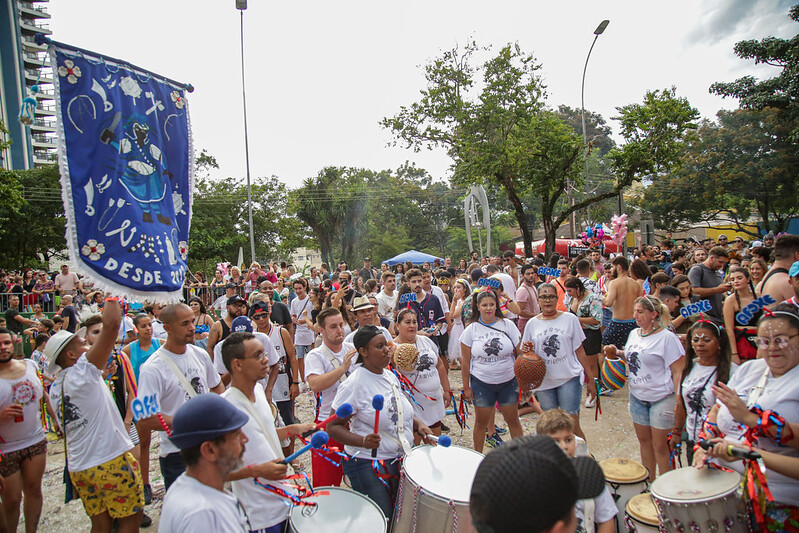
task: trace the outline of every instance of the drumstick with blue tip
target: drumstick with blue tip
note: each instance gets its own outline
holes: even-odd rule
[[[353,411],[352,405],[348,403],[343,403],[335,412],[335,413],[326,419],[316,424],[316,428],[302,433],[303,439],[308,437],[317,431],[325,429],[328,424],[335,419],[347,419],[352,415]]]
[[[379,424],[380,412],[384,406],[384,398],[381,394],[376,394],[373,398],[372,405],[375,410],[375,414],[374,431],[375,434],[379,433]],[[376,459],[377,452],[377,448],[372,449],[371,457]]]
[[[450,437],[446,435],[438,436],[431,434],[427,434],[429,435],[425,435],[425,438],[429,439],[437,443],[437,445],[445,448],[451,446],[452,442]]]
[[[328,434],[324,431],[319,431],[312,436],[310,442],[280,462],[282,464],[287,464],[291,462],[301,455],[305,453],[312,448],[314,449],[318,449],[324,446],[328,442],[329,438]]]

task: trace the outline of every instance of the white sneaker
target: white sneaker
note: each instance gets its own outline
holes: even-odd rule
[[[587,408],[594,408],[596,405],[596,399],[594,396],[588,395],[586,398],[584,405]]]

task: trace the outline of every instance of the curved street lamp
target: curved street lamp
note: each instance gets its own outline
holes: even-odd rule
[[[584,96],[585,92],[585,78],[588,64],[592,50],[598,38],[605,30],[611,21],[606,19],[601,22],[594,31],[595,36],[587,56],[582,77],[581,90],[581,116],[584,145],[586,148],[586,153],[588,147],[585,116]],[[586,157],[584,169],[586,183],[588,182],[587,169],[587,157]],[[574,213],[572,213],[572,221],[571,226],[574,227]],[[590,223],[590,206],[588,218]]]

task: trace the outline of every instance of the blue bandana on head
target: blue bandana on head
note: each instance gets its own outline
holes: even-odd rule
[[[49,52],[54,71],[62,193],[67,221],[67,241],[71,260],[98,288],[137,301],[166,302],[179,300],[187,268],[188,240],[193,182],[193,163],[186,86],[142,70],[127,63],[58,43],[50,43]]]

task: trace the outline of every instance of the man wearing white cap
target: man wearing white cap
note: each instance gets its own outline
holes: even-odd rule
[[[88,349],[82,338],[65,331],[58,331],[47,343],[43,351],[50,361],[48,374],[57,376],[50,390],[54,410],[60,420],[65,437],[67,465],[71,480],[92,522],[92,531],[111,532],[113,520],[117,520],[120,532],[138,531],[144,507],[143,486],[138,463],[130,452],[133,446],[112,396],[102,376],[114,347],[122,316],[122,308],[117,298],[107,298],[102,316],[103,327],[96,342]]]

